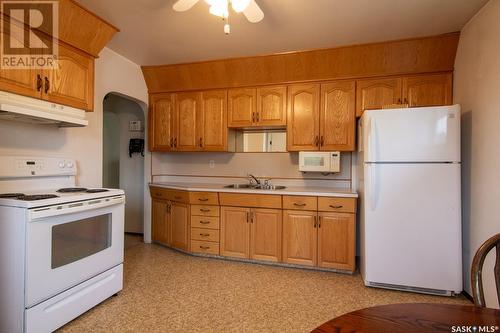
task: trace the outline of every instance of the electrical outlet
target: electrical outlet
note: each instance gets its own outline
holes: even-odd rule
[[[215,168],[215,161],[214,160],[210,160],[209,162],[209,166],[211,169]]]

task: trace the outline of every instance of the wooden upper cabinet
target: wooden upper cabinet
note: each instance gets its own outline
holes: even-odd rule
[[[286,86],[273,86],[269,87],[257,88],[257,106],[255,118],[255,123],[259,126],[286,126],[286,102],[287,96],[286,94],[287,90]]]
[[[202,93],[201,102],[201,111],[199,116],[198,137],[198,142],[199,148],[205,151],[226,151],[228,148],[227,107],[227,92],[224,90],[219,90],[217,91],[208,91]]]
[[[255,121],[256,111],[256,88],[242,88],[240,89],[233,89],[229,90],[228,95],[228,126],[234,128],[238,128],[249,127],[253,126]]]
[[[44,84],[42,98],[52,102],[67,105],[73,107],[92,111],[94,106],[94,59],[80,51],[60,42],[59,47],[59,54],[56,68],[44,71]]]
[[[356,235],[355,226],[355,214],[341,213],[329,213],[319,212],[318,231],[318,267],[354,271],[355,267],[355,239]]]
[[[370,79],[357,81],[356,104],[356,115],[357,117],[361,116],[364,110],[373,109],[382,109],[385,105],[402,104],[402,78],[381,78],[379,79]]]
[[[286,210],[284,211],[283,224],[283,262],[293,264],[312,266],[315,266],[317,262],[317,244],[318,240],[317,225],[317,212],[313,211],[302,211]]]
[[[321,150],[334,151],[353,151],[355,147],[355,127],[356,121],[355,112],[356,104],[355,106],[356,93],[354,81],[339,81],[321,85],[320,137],[320,142]]]
[[[403,80],[403,103],[408,105],[410,107],[422,107],[429,106],[452,105],[452,76],[451,72],[446,74],[437,74],[423,75],[404,77]]]
[[[249,253],[250,249],[249,244],[249,232],[250,210],[249,208],[232,207],[228,207],[222,206],[221,211],[220,246],[220,254],[224,256],[240,258],[249,258]]]
[[[193,93],[180,93],[176,94],[176,128],[174,140],[174,148],[179,151],[193,151],[200,150],[198,136],[199,132],[197,129],[199,122],[198,118],[201,114],[201,93],[197,92]]]
[[[170,211],[171,238],[170,246],[187,251],[189,250],[190,236],[190,224],[189,205],[175,202],[171,202]]]
[[[251,214],[250,233],[250,259],[278,262],[281,261],[282,253],[282,210],[278,209],[252,209],[250,213]]]
[[[173,134],[175,119],[175,94],[161,93],[159,94],[150,95],[149,129],[149,147],[151,151],[168,151],[173,150],[173,140],[175,135]]]
[[[288,87],[287,118],[287,151],[296,151],[319,150],[319,132],[320,114],[319,110],[320,92],[320,84],[304,84],[300,85],[292,85]]]

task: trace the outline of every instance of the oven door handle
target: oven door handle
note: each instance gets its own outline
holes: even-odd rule
[[[75,202],[52,206],[46,207],[35,208],[29,210],[29,221],[34,221],[50,217],[76,213],[81,212],[93,210],[125,203],[125,197],[122,195],[118,196],[93,199],[84,201]]]

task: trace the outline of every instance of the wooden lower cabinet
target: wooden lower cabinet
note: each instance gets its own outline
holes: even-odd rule
[[[334,213],[320,212],[318,223],[318,266],[324,268],[338,269],[343,270],[354,271],[355,267],[355,252],[356,222],[354,214],[344,213]]]
[[[171,236],[171,240],[170,244],[172,247],[187,251],[189,250],[190,239],[189,210],[189,205],[181,203],[173,202],[172,201],[170,210]]]
[[[286,210],[284,211],[283,226],[283,262],[293,264],[311,266],[315,266],[317,262],[317,243],[318,239],[317,228],[317,212],[311,211],[302,211]]]
[[[220,242],[220,254],[224,256],[240,258],[249,258],[249,231],[250,208],[230,207],[222,207],[221,209],[221,219]]]
[[[277,262],[281,262],[282,225],[282,211],[277,209],[251,209],[250,230],[250,259],[270,261]]]
[[[165,201],[157,200],[153,200],[152,205],[152,241],[166,245],[170,245],[170,229],[171,225],[170,220],[169,208],[170,203]]]

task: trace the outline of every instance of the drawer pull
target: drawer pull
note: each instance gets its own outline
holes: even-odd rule
[[[200,209],[200,211],[205,213],[210,212],[210,209]]]
[[[207,233],[200,233],[199,235],[203,237],[208,237],[211,235]]]
[[[305,203],[294,203],[294,206],[303,207],[307,206],[306,205]]]
[[[202,202],[206,202],[210,200],[207,198],[198,198],[198,200]]]
[[[211,248],[208,246],[201,246],[202,245],[198,246],[201,248],[199,249],[207,250]]]
[[[174,199],[178,200],[183,199],[179,196],[175,196]]]
[[[158,193],[156,194],[158,197],[162,197],[164,195],[162,193]]]
[[[199,221],[200,223],[206,225],[206,224],[210,224],[210,221]]]
[[[343,205],[334,205],[336,206],[332,205],[329,205],[330,208],[337,209],[343,208]]]

